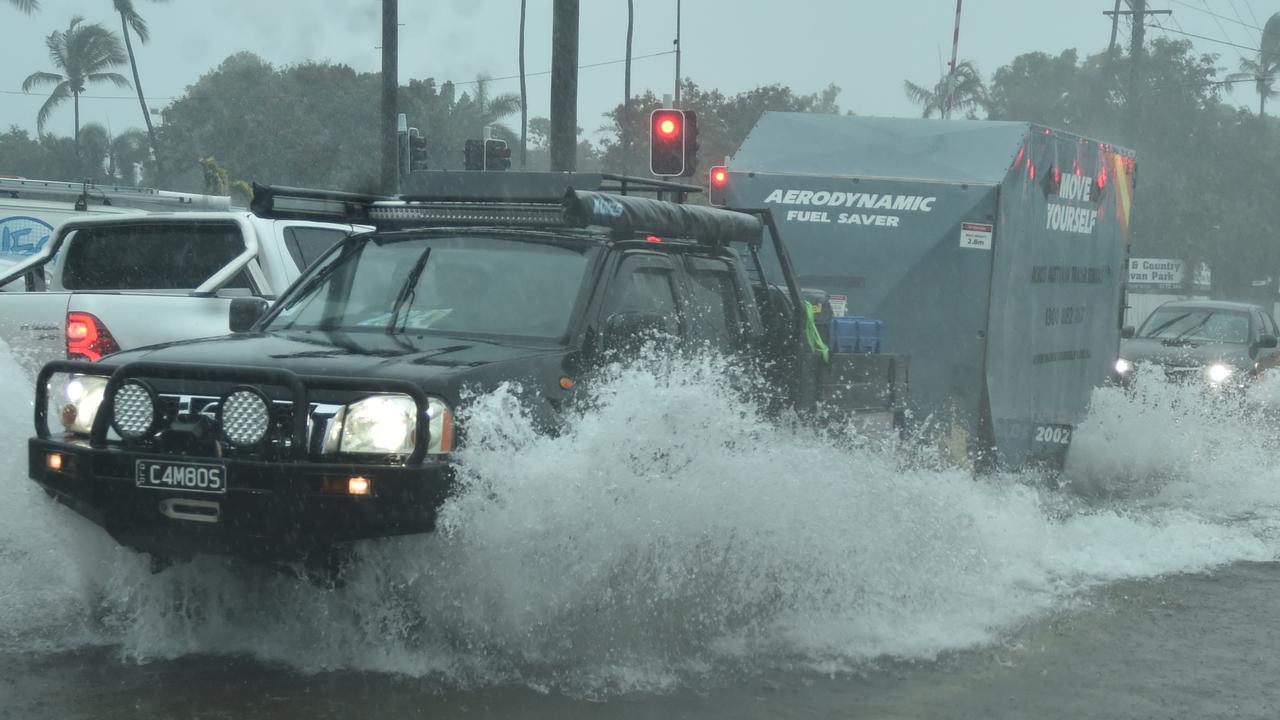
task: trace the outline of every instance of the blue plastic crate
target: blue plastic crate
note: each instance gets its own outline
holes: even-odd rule
[[[829,348],[837,353],[879,353],[883,331],[883,322],[858,316],[847,317],[836,317],[831,319]]]

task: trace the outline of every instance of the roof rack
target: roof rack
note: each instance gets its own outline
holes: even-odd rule
[[[83,210],[92,204],[155,211],[210,210],[231,210],[231,197],[167,191],[139,187],[112,185],[101,185],[89,182],[70,182],[15,178],[0,178],[0,196],[40,200],[47,200],[77,203],[77,209]]]
[[[398,197],[262,185],[255,184],[251,210],[264,218],[314,220],[372,225],[381,229],[404,229],[457,226],[603,228],[621,234],[649,234],[719,245],[735,241],[759,243],[764,228],[758,217],[732,211],[631,196],[610,192],[625,184],[632,191],[642,190],[653,193],[692,191],[698,188],[663,181],[594,174],[534,173],[503,173],[503,181],[462,179],[478,177],[480,173],[437,173],[438,185],[431,189],[419,189]]]

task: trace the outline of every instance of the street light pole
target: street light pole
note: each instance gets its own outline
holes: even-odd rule
[[[381,119],[381,185],[383,193],[394,194],[398,191],[399,171],[397,128],[398,54],[398,0],[382,0],[382,76]]]

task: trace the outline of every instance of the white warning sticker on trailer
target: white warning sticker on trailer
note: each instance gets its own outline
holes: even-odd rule
[[[959,243],[960,247],[967,248],[988,250],[992,248],[993,225],[974,223],[962,223]]]

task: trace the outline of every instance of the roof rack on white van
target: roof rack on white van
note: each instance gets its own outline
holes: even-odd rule
[[[112,206],[154,211],[211,210],[231,210],[231,197],[168,191],[137,187],[98,184],[86,182],[70,182],[15,178],[0,178],[0,197],[76,202],[76,209],[85,209],[91,205]]]

